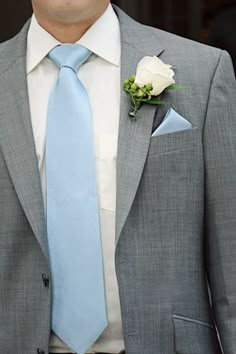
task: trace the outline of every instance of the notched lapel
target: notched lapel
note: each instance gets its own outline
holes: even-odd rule
[[[0,146],[13,183],[20,202],[31,226],[46,257],[48,257],[48,253],[46,237],[46,226],[43,203],[40,179],[32,129],[31,122],[28,99],[26,76],[25,69],[26,63],[25,56],[21,56],[15,62],[7,71],[0,76]]]
[[[117,190],[116,213],[116,245],[118,244],[119,238],[122,230],[134,200],[145,164],[151,136],[154,117],[158,106],[145,104],[141,107],[136,116],[137,120],[135,121],[131,121],[129,114],[131,107],[131,99],[121,86],[121,107],[118,144],[117,165]],[[131,75],[135,74],[138,62],[146,55],[159,55],[164,51],[160,48],[158,52],[149,52],[145,53],[140,51],[130,44],[126,42],[122,42],[121,75],[121,85],[123,85],[123,81]],[[121,31],[122,29],[122,22],[121,24]]]

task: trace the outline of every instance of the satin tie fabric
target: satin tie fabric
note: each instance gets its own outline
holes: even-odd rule
[[[76,44],[64,44],[54,48],[48,56],[59,68],[58,79],[53,89],[49,99],[46,135],[46,177],[47,199],[47,226],[52,285],[52,307],[51,322],[52,330],[73,350],[79,354],[83,354],[96,340],[104,330],[107,324],[102,255],[99,224],[99,214],[96,181],[96,168],[92,116],[89,99],[86,90],[77,76],[78,69],[90,57],[91,52],[83,46]]]

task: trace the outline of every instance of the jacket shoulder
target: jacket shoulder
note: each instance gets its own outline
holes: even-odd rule
[[[158,29],[149,26],[141,25],[142,29],[145,33],[146,37],[151,42],[149,43],[161,42],[165,50],[181,57],[185,60],[190,59],[199,63],[206,61],[210,62],[216,65],[222,53],[222,49],[215,48],[206,44],[200,43],[196,41],[189,39]]]
[[[26,56],[27,36],[29,26],[29,22],[28,20],[19,33],[18,33],[12,38],[4,42],[0,43],[0,74],[1,74],[7,70],[19,57]]]

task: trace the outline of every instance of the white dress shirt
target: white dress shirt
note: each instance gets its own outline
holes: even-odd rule
[[[94,53],[89,59],[79,70],[78,74],[89,95],[93,117],[98,191],[101,235],[104,267],[106,302],[108,318],[108,326],[101,336],[88,351],[89,353],[102,352],[117,353],[124,348],[118,289],[115,271],[115,215],[116,193],[116,163],[119,119],[120,109],[120,57],[121,51],[119,21],[110,4],[105,12],[89,29],[78,42],[86,47]],[[40,174],[45,208],[46,210],[45,164],[45,143],[47,108],[49,96],[58,75],[58,67],[46,57],[50,50],[60,43],[39,25],[33,14],[28,34],[27,51],[27,75],[29,100],[33,130]],[[56,353],[73,352],[52,331],[51,335],[49,351]]]

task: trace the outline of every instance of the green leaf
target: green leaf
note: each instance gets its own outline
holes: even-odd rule
[[[171,85],[165,89],[168,90],[177,90],[178,91],[186,89],[185,88],[185,87],[174,84]]]
[[[161,100],[161,98],[157,97],[152,97],[151,99],[147,99],[143,102],[145,102],[149,104],[163,104],[167,102]]]
[[[167,102],[166,101],[156,100],[148,100],[146,101],[145,102],[145,103],[150,104],[155,104],[153,105],[157,104],[155,105],[161,104],[159,105],[163,104],[167,104]]]

